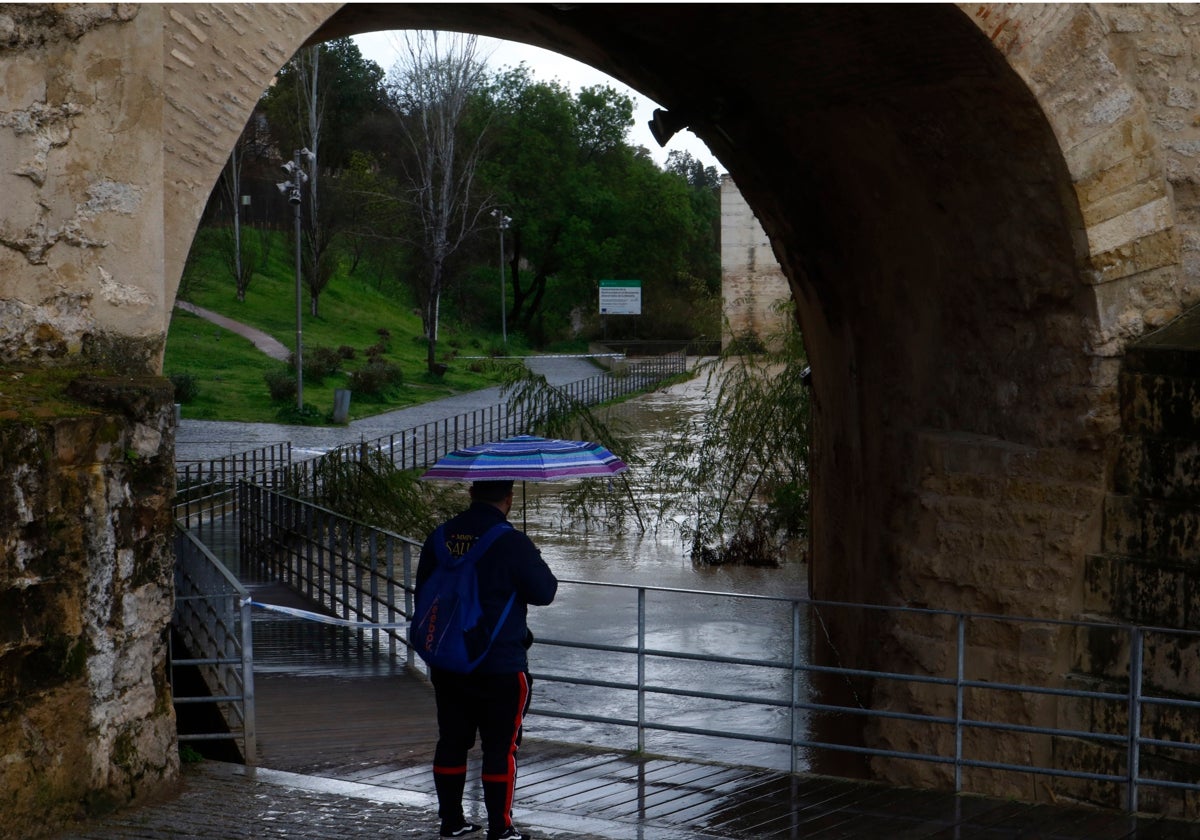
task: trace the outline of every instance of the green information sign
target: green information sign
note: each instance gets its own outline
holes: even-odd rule
[[[600,280],[599,289],[599,312],[603,315],[641,315],[641,280]]]

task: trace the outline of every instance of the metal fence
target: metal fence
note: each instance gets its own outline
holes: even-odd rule
[[[280,488],[289,487],[300,493],[319,498],[322,468],[335,459],[364,460],[375,455],[400,470],[427,468],[451,451],[522,434],[530,434],[550,409],[549,401],[515,406],[493,405],[402,430],[374,439],[343,445],[318,458],[285,466],[271,474],[270,486]],[[592,406],[641,392],[686,371],[686,355],[676,352],[628,364],[620,369],[555,387],[553,394],[548,396],[560,405],[573,403]]]
[[[227,729],[179,734],[179,741],[235,740],[239,744],[244,761],[249,765],[256,764],[256,733],[254,707],[253,653],[250,595],[234,575],[182,524],[177,522],[175,536],[175,580],[176,596],[172,627],[184,648],[180,651],[172,640],[170,661],[173,702],[177,707],[201,704],[214,706],[226,723]],[[195,668],[207,690],[189,694],[183,690],[179,672],[183,668]]]
[[[238,482],[251,481],[268,488],[316,484],[321,458],[294,464],[291,443],[278,443],[208,461],[177,462],[176,523],[176,613],[172,624],[190,655],[172,662],[198,668],[215,698],[177,697],[178,704],[214,703],[234,734],[206,733],[180,736],[181,740],[240,738],[247,763],[253,763],[254,745],[249,596],[227,568],[246,569],[258,558],[287,556],[284,544],[306,556],[305,574],[292,575],[286,568],[268,563],[267,573],[300,589],[309,599],[335,613],[375,623],[393,621],[412,564],[412,541],[368,526],[345,526],[344,521],[313,506],[285,506],[279,493],[272,496],[266,511],[255,507],[245,519],[237,543],[228,546],[227,521],[239,513]],[[453,449],[528,431],[544,408],[536,405],[516,413],[498,404],[335,450],[361,457],[376,451],[401,468],[426,467]],[[621,370],[559,386],[559,396],[591,405],[643,390],[686,370],[686,357],[678,352],[626,366]],[[345,556],[371,560],[321,576],[328,549]],[[373,631],[370,641],[396,656],[404,640],[393,631]],[[249,561],[242,560],[242,545],[254,545]],[[246,522],[262,525],[257,531],[245,531]],[[209,547],[219,550],[228,562],[223,564]]]
[[[447,453],[468,446],[478,445],[513,435],[529,434],[550,409],[547,403],[519,406],[510,412],[505,405],[489,406],[356,444],[349,444],[341,449],[363,452],[377,452],[399,469],[425,469]],[[613,371],[554,387],[556,400],[587,406],[596,405],[643,391],[686,371],[686,357],[681,351],[628,363]]]
[[[560,582],[559,609],[535,612],[570,619],[559,626],[539,624],[533,678],[544,684],[532,714],[631,732],[639,750],[656,732],[785,747],[793,771],[814,753],[849,753],[874,760],[916,761],[948,767],[956,791],[964,790],[964,774],[974,771],[1032,774],[1123,791],[1121,805],[1138,811],[1140,790],[1200,791],[1192,768],[1200,745],[1187,739],[1196,727],[1180,725],[1175,741],[1145,733],[1148,716],[1195,715],[1200,703],[1152,686],[1145,677],[1145,658],[1186,658],[1182,673],[1197,673],[1200,633],[1108,623],[1036,619],[569,580]],[[243,558],[307,594],[316,605],[342,619],[395,624],[411,616],[415,542],[252,484],[241,484]],[[1043,683],[996,680],[1003,668],[994,659],[997,634],[1018,640],[1034,635],[1048,650],[1086,636],[1129,665],[1127,672],[1082,690],[1050,668]],[[929,639],[921,665],[895,672],[849,667],[831,655],[814,664],[810,651],[829,644],[828,623],[858,628],[881,616]],[[817,735],[839,721],[879,732],[899,722],[918,735],[903,747],[867,746]],[[418,666],[402,629],[364,629],[376,651]],[[1073,744],[1099,749],[1114,769],[1093,772],[1079,769],[1097,761],[1072,761]],[[842,704],[827,700],[827,686],[850,698]],[[870,687],[877,700],[870,706],[859,701]]]
[[[313,487],[318,480],[324,456],[298,462],[293,461],[291,443],[280,443],[208,461],[177,461],[176,517],[195,529],[234,510],[234,486],[243,478],[274,487]],[[388,435],[340,446],[326,454],[331,458],[365,459],[369,454],[377,455],[399,469],[425,469],[450,451],[530,432],[549,409],[547,403],[510,407],[503,404],[489,406],[394,432]],[[621,365],[615,370],[555,387],[555,398],[563,402],[592,406],[644,391],[686,371],[686,354],[678,350]]]
[[[240,479],[248,479],[269,483],[273,475],[292,462],[291,442],[283,442],[224,456],[213,460],[176,462],[176,490],[173,502],[175,518],[200,534],[203,540],[203,528],[234,512],[235,495],[233,490]]]

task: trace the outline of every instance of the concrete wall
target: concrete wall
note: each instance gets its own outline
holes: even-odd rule
[[[733,338],[754,339],[768,346],[777,343],[771,340],[783,332],[794,317],[790,309],[780,306],[790,301],[791,292],[783,272],[775,258],[770,240],[729,176],[723,175],[721,185],[721,246],[723,323],[722,328],[722,347],[726,349]]]

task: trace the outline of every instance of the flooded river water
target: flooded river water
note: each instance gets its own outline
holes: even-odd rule
[[[646,648],[694,654],[790,661],[794,645],[807,652],[806,622],[795,623],[790,602],[736,596],[806,597],[808,568],[796,559],[784,557],[779,568],[693,565],[686,543],[669,523],[661,527],[584,530],[571,526],[556,498],[557,485],[526,485],[524,511],[519,487],[511,520],[527,530],[562,583],[554,605],[530,609],[530,624],[537,638],[603,647],[638,645],[638,587],[654,587],[645,598]],[[777,669],[648,656],[644,680],[649,686],[787,701],[791,695],[790,673]],[[793,724],[790,709],[674,695],[647,694],[643,719],[672,726],[785,737]],[[641,445],[650,445],[681,417],[707,410],[704,377],[699,378],[627,402],[618,411]],[[765,743],[650,730],[643,745],[649,751],[788,769],[788,748]],[[602,686],[580,686],[547,679],[536,683],[533,710],[570,713],[629,720],[637,718],[637,692]],[[637,682],[637,657],[560,646],[537,644],[531,652],[532,672],[603,682]],[[530,728],[535,736],[625,748],[637,746],[633,728],[535,715]],[[636,485],[641,479],[635,468],[629,476]],[[660,593],[659,588],[685,591]]]
[[[637,748],[638,693],[624,686],[638,683],[638,656],[612,648],[637,649],[639,637],[639,587],[644,589],[644,646],[647,650],[678,652],[691,658],[645,656],[643,684],[657,689],[718,694],[720,699],[648,691],[640,703],[642,720],[681,729],[734,732],[753,738],[787,738],[790,730],[805,732],[806,719],[790,710],[793,697],[807,698],[808,688],[785,668],[713,661],[710,656],[791,663],[794,650],[804,657],[808,649],[808,616],[794,616],[790,599],[807,595],[807,568],[795,558],[783,558],[779,568],[693,566],[686,543],[671,524],[644,530],[573,526],[561,506],[562,484],[531,485],[517,489],[511,521],[528,532],[561,582],[554,604],[530,610],[530,625],[539,642],[531,649],[531,670],[536,678],[528,732],[531,737],[623,749]],[[392,672],[398,665],[369,654],[348,629],[256,612],[255,625],[256,671],[345,675],[354,668],[364,675]],[[785,745],[648,728],[643,746],[647,752],[752,765],[787,770],[792,756]],[[705,379],[699,378],[625,402],[618,410],[640,445],[649,446],[680,417],[706,411]],[[645,477],[635,467],[628,476],[645,493]],[[567,713],[585,720],[556,717]]]

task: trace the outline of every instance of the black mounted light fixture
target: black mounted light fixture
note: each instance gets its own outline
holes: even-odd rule
[[[656,108],[648,124],[652,135],[661,147],[665,147],[669,141],[678,131],[688,127],[691,121],[690,117],[685,116],[677,112]]]

